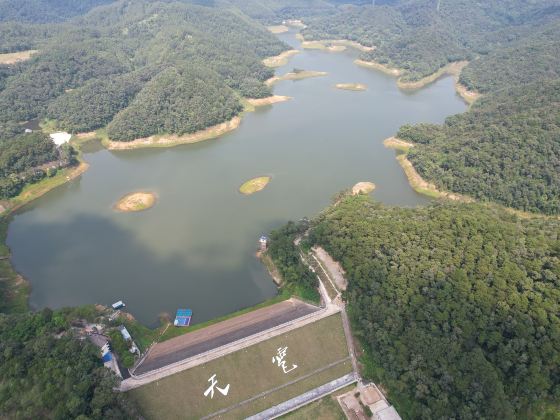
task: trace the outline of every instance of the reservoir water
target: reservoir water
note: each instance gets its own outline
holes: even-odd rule
[[[442,123],[447,116],[465,111],[465,104],[455,93],[451,77],[442,79],[424,89],[413,93],[400,91],[392,77],[352,64],[358,53],[352,50],[338,53],[304,50],[276,72],[282,74],[295,68],[328,72],[328,76],[297,81],[279,82],[275,88],[275,94],[292,96],[292,100],[247,114],[237,130],[218,139],[174,148],[113,152],[102,149],[90,150],[84,157],[91,167],[83,176],[44,196],[16,215],[9,228],[8,239],[14,266],[32,285],[30,303],[33,308],[72,306],[91,303],[110,304],[123,298],[134,317],[148,325],[156,325],[159,313],[173,313],[177,308],[188,307],[194,310],[193,322],[198,323],[260,302],[275,295],[276,288],[266,271],[254,256],[259,236],[291,220],[314,216],[329,204],[334,194],[363,180],[376,183],[374,198],[390,205],[414,206],[426,204],[428,200],[412,191],[396,160],[394,151],[385,148],[381,141],[395,133],[402,124],[423,122]],[[144,213],[114,213],[113,206],[122,195],[137,190],[155,191],[159,197],[156,206]],[[251,196],[242,196],[237,189],[246,179],[267,174],[273,178],[266,189]],[[369,89],[364,92],[345,91],[334,88],[335,83],[365,83]],[[294,33],[279,35],[286,42],[301,50]]]

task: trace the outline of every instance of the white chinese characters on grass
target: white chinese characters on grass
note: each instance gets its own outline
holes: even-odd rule
[[[228,392],[229,392],[230,384],[228,384],[223,388],[218,387],[217,385],[218,381],[214,378],[216,378],[216,374],[213,374],[210,379],[207,381],[211,383],[211,384],[208,389],[204,392],[204,397],[208,397],[209,394],[211,399],[212,399],[214,395],[214,388],[218,390],[222,395],[227,396]]]
[[[295,365],[297,364],[293,364],[291,368],[289,370],[286,365],[286,361],[283,359],[285,358],[287,353],[288,347],[281,347],[277,349],[277,355],[272,358],[272,364],[277,363],[278,367],[281,367],[284,373],[286,374],[295,369],[299,366]]]

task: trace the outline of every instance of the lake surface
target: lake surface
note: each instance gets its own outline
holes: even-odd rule
[[[92,150],[84,156],[91,166],[83,176],[46,195],[15,216],[9,228],[8,243],[12,250],[14,267],[32,283],[30,303],[33,308],[70,306],[92,303],[110,304],[121,299],[127,303],[127,309],[143,323],[155,326],[159,313],[173,313],[177,308],[188,307],[194,310],[193,322],[198,323],[260,302],[275,295],[276,288],[266,271],[254,256],[259,236],[289,221],[313,216],[329,205],[334,194],[361,181],[372,181],[377,187],[373,196],[386,204],[410,206],[427,204],[427,199],[412,191],[396,160],[394,151],[385,148],[381,141],[395,133],[405,123],[429,122],[441,123],[448,115],[465,111],[465,103],[455,94],[452,78],[445,78],[418,92],[406,93],[396,88],[395,78],[352,64],[358,53],[352,50],[339,53],[304,50],[276,73],[282,74],[294,68],[329,72],[329,76],[298,81],[284,81],[275,86],[275,94],[292,96],[293,100],[247,114],[239,129],[218,139],[174,148],[116,152]],[[136,190],[152,190],[159,196],[156,206],[144,213],[115,213],[112,207],[121,196]],[[273,178],[266,189],[252,196],[242,196],[237,189],[246,179],[267,174]],[[365,93],[334,89],[335,83],[364,83],[369,87]],[[301,47],[292,32],[279,37],[297,48]]]

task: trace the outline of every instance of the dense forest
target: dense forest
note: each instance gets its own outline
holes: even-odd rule
[[[318,217],[311,232],[310,241],[322,246],[343,265],[349,280],[346,297],[356,330],[367,350],[365,358],[366,373],[386,385],[403,418],[454,418],[461,419],[526,418],[539,411],[539,404],[548,401],[558,404],[560,399],[560,222],[541,219],[523,220],[500,209],[479,204],[440,204],[416,209],[390,208],[373,202],[365,196],[347,198]]]
[[[291,222],[275,231],[271,232],[269,247],[267,253],[271,258],[275,266],[278,270],[283,282],[282,287],[296,295],[311,301],[318,302],[320,298],[318,291],[318,281],[316,275],[311,272],[301,261],[298,247],[294,243],[297,237],[303,235],[308,227],[308,223],[302,221],[298,223]]]
[[[442,189],[468,195],[481,200],[490,200],[518,209],[549,214],[560,214],[560,133],[558,81],[560,77],[560,7],[555,1],[527,2],[517,0],[485,2],[473,7],[472,3],[464,0],[441,1],[439,11],[434,1],[402,1],[397,6],[351,7],[339,14],[312,18],[304,33],[307,38],[349,38],[377,48],[362,58],[404,69],[403,80],[417,80],[434,72],[448,63],[459,60],[471,60],[460,76],[460,82],[468,88],[486,95],[465,114],[449,118],[443,126],[425,125],[403,127],[397,135],[418,145],[409,152],[409,158],[422,177]]]
[[[104,127],[121,111],[136,103],[134,99],[138,94],[140,104],[156,101],[168,84],[161,82],[174,74],[188,78],[184,68],[193,66],[189,71],[198,75],[189,87],[184,80],[175,92],[164,92],[170,96],[167,106],[179,105],[186,88],[192,90],[193,103],[183,115],[178,108],[169,116],[164,112],[152,114],[150,119],[135,121],[127,128],[130,134],[116,136],[117,140],[152,134],[177,127],[181,133],[222,122],[241,110],[239,98],[233,100],[235,95],[258,98],[270,95],[271,91],[263,82],[274,74],[260,62],[263,58],[277,54],[288,48],[263,27],[237,11],[204,7],[177,2],[155,3],[139,0],[131,3],[123,1],[96,8],[83,17],[76,17],[64,23],[47,35],[48,40],[34,43],[31,38],[44,38],[40,26],[10,23],[0,24],[0,33],[6,36],[6,45],[34,48],[40,45],[40,52],[27,62],[14,66],[10,73],[3,69],[0,87],[0,121],[24,121],[38,117],[56,119],[60,127],[71,130],[91,130]],[[81,115],[75,116],[75,109],[81,109]],[[116,121],[114,126],[122,126],[122,121]],[[208,104],[201,107],[201,101]]]
[[[262,58],[275,55],[289,48],[259,24],[232,7],[204,7],[190,2],[106,1],[71,2],[59,0],[27,0],[15,9],[12,2],[0,2],[2,52],[14,52],[32,49],[40,50],[30,60],[13,65],[0,65],[0,146],[3,153],[0,171],[0,198],[8,198],[18,194],[26,183],[41,180],[47,173],[36,166],[53,160],[54,145],[47,139],[38,140],[37,136],[25,137],[20,122],[48,118],[51,126],[73,133],[92,131],[105,127],[112,140],[128,141],[156,134],[187,134],[228,120],[242,111],[241,97],[260,98],[271,95],[271,89],[263,83],[273,75],[273,70],[262,65]],[[49,6],[55,15],[58,7],[64,9],[57,20],[42,12]],[[28,157],[24,156],[34,141],[41,145]]]
[[[325,39],[342,38],[354,40],[368,46],[376,46],[375,50],[364,54],[362,59],[371,60],[404,70],[403,81],[412,81],[420,79],[433,73],[450,62],[462,60],[470,60],[498,49],[502,49],[512,42],[525,38],[543,26],[558,19],[560,15],[560,7],[556,0],[546,0],[538,2],[528,2],[520,0],[491,1],[474,4],[468,0],[411,0],[399,2],[395,5],[382,5],[345,8],[339,13],[306,19],[307,28],[302,32],[306,39]]]
[[[117,379],[112,372],[102,366],[99,349],[87,341],[81,341],[74,337],[70,325],[70,320],[87,315],[92,311],[78,309],[53,311],[45,309],[40,312],[8,315],[0,314],[0,411],[2,418],[49,419],[130,419],[139,417],[135,409],[124,396],[113,391],[113,387],[117,384]]]
[[[417,143],[417,147],[412,148],[408,155],[409,159],[424,178],[433,181],[439,188],[468,195],[477,199],[497,202],[507,206],[529,211],[550,214],[560,214],[560,79],[553,81],[532,82],[521,87],[507,88],[477,102],[467,113],[448,118],[443,126],[426,124],[402,127],[397,134],[399,138]]]

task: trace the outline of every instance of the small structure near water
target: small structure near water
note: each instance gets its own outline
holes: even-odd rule
[[[121,309],[122,308],[126,306],[124,302],[121,300],[118,301],[112,304],[112,308],[115,310]]]
[[[176,313],[176,316],[174,322],[174,326],[179,327],[188,327],[190,324],[192,316],[192,310],[190,309],[178,309]]]
[[[268,244],[268,237],[264,235],[262,235],[259,240],[260,249],[263,253],[264,252],[267,250]]]

